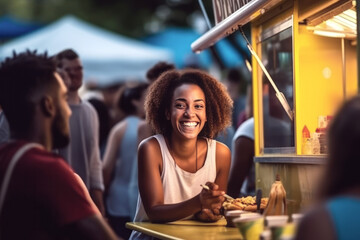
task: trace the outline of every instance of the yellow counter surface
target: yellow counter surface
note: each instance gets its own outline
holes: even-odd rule
[[[159,224],[147,222],[128,222],[126,225],[127,228],[141,232],[150,236],[165,240],[193,239],[217,239],[222,240],[229,239],[242,239],[241,235],[237,228],[230,227],[226,227],[226,219],[222,219],[217,222],[213,223],[204,223],[196,221],[191,220],[187,220],[172,222],[164,224]]]

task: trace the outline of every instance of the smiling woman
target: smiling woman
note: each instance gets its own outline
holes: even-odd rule
[[[232,101],[223,85],[207,73],[196,70],[186,70],[182,71],[172,70],[162,75],[151,86],[145,101],[145,108],[147,120],[157,135],[147,138],[140,144],[138,152],[138,171],[140,196],[134,221],[168,222],[186,218],[194,218],[200,221],[218,221],[221,217],[220,210],[224,197],[230,164],[230,150],[223,144],[213,140],[217,134],[231,124]],[[133,232],[131,239],[147,239],[141,233]],[[203,190],[200,185],[206,183],[211,191]]]
[[[146,118],[152,127],[156,132],[167,136],[170,134],[172,127],[170,122],[165,117],[166,111],[169,111],[171,102],[175,88],[176,88],[183,84],[194,84],[200,87],[206,97],[206,109],[207,123],[202,130],[199,136],[214,138],[218,133],[226,128],[231,123],[232,101],[223,85],[213,77],[203,71],[195,70],[178,71],[174,70],[165,73],[156,83],[151,86],[145,104]]]

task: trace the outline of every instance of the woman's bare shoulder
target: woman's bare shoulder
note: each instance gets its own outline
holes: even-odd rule
[[[218,141],[216,141],[216,152],[222,154],[230,154],[230,150],[225,144]]]
[[[139,166],[146,166],[147,169],[154,167],[157,168],[161,173],[162,167],[162,158],[161,149],[159,143],[155,137],[153,136],[152,136],[145,139],[140,143],[138,151],[138,158]]]
[[[142,140],[139,145],[139,149],[142,148],[152,148],[156,146],[159,146],[159,143],[155,136],[154,135],[149,137],[148,137]]]
[[[145,157],[153,159],[157,158],[161,158],[161,150],[160,145],[158,141],[155,137],[156,136],[151,136],[140,142],[138,150],[138,155],[140,158]]]

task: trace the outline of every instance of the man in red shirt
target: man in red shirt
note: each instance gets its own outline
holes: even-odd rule
[[[58,155],[51,153],[51,149],[65,147],[69,141],[69,117],[71,112],[66,101],[67,95],[67,90],[53,63],[46,55],[38,55],[34,52],[27,51],[6,59],[0,66],[0,104],[9,121],[11,138],[10,142],[0,147],[0,239],[116,239],[116,236],[101,216],[98,210],[92,201],[83,183],[64,160]],[[11,172],[11,167],[22,147],[30,143],[34,145],[21,155]],[[9,172],[11,173],[8,183],[4,180]]]

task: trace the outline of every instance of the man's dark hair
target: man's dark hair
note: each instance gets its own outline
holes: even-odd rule
[[[133,114],[137,111],[136,107],[132,102],[132,100],[139,100],[142,96],[148,87],[150,85],[146,83],[140,83],[140,84],[134,87],[126,87],[122,93],[120,97],[118,102],[118,106],[124,113],[129,114]]]
[[[69,60],[73,60],[79,58],[79,55],[72,49],[65,49],[54,56],[53,59],[56,63],[57,67],[62,67],[61,60],[65,59]]]
[[[55,65],[47,55],[47,53],[41,54],[36,54],[36,51],[28,51],[17,54],[14,52],[12,57],[7,58],[0,64],[0,103],[7,118],[12,132],[21,133],[27,132],[33,120],[35,108],[33,97],[39,90],[47,88],[53,84],[56,84],[54,73],[56,69]]]
[[[167,71],[175,69],[175,65],[173,64],[161,61],[160,61],[152,67],[147,71],[146,76],[147,77],[148,81],[152,82],[156,80],[161,74]]]

